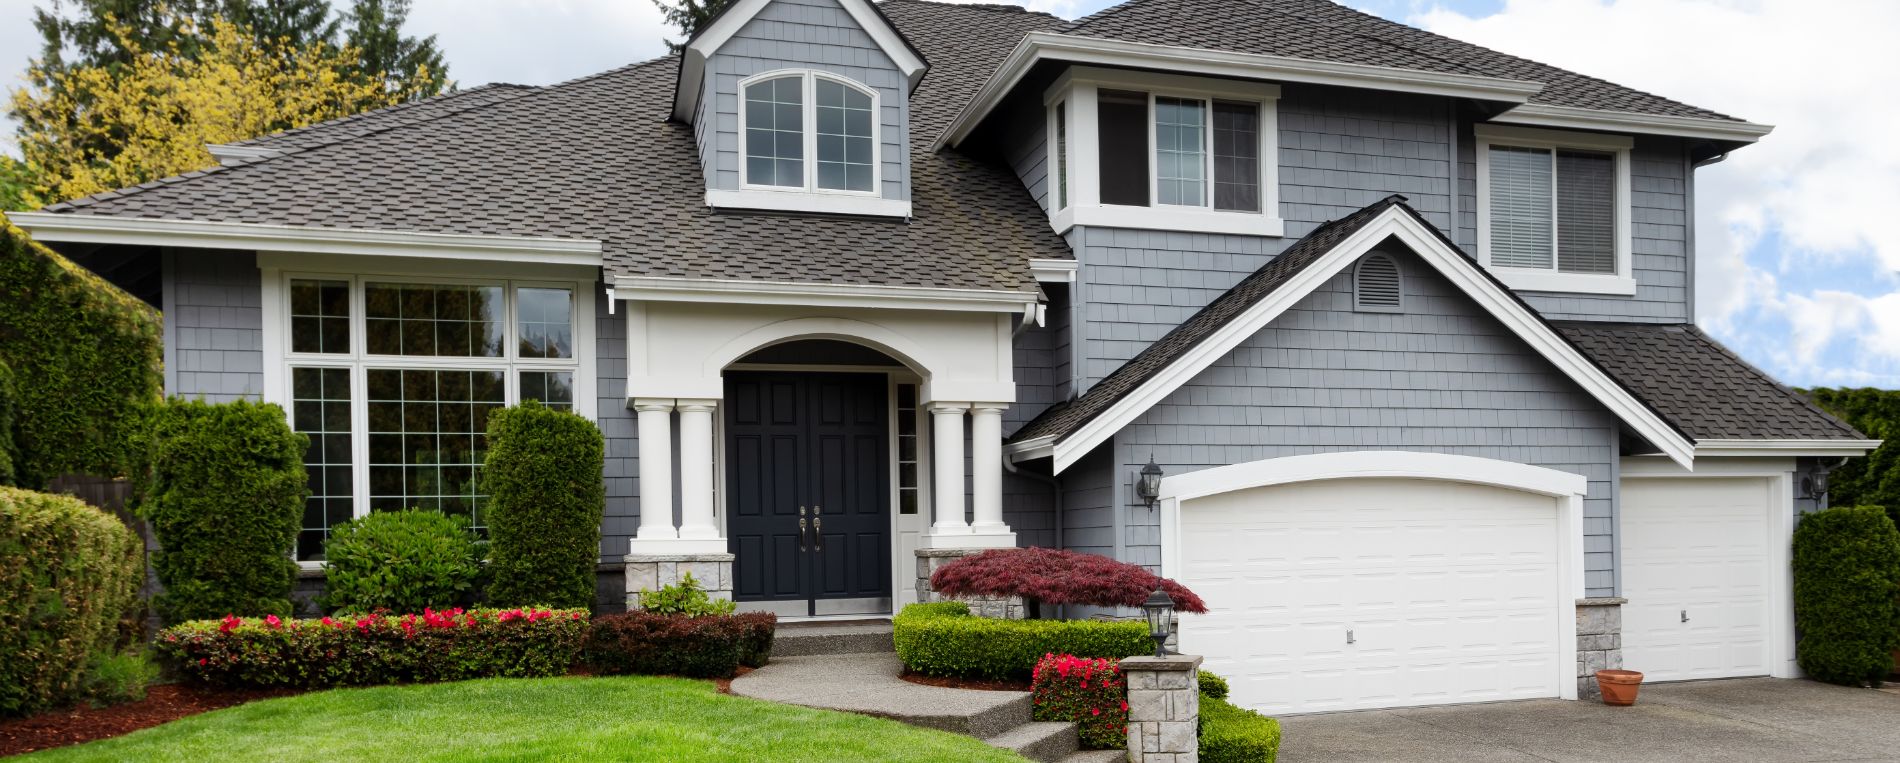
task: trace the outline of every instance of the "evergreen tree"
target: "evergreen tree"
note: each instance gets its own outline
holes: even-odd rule
[[[669,40],[664,41],[671,53],[678,53],[683,49],[686,40],[690,40],[696,34],[708,23],[732,4],[733,0],[678,0],[677,4],[663,0],[652,0],[661,11],[666,22],[681,30],[683,38],[680,42]]]
[[[411,0],[355,0],[351,10],[345,14],[344,44],[357,50],[359,63],[352,74],[362,81],[379,81],[385,92],[410,100],[432,96],[440,93],[447,85],[445,65],[434,35],[419,38],[402,35],[402,31],[411,7]]]
[[[287,41],[290,49],[301,49],[320,42],[334,45],[338,28],[338,19],[332,15],[328,0],[223,0],[201,11],[201,24],[208,26],[213,17],[219,17],[247,30],[261,45],[281,40]]]

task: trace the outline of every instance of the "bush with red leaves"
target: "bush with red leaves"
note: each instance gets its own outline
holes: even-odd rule
[[[1207,608],[1199,596],[1174,581],[1160,577],[1139,566],[1097,555],[1045,548],[992,549],[945,564],[931,576],[931,589],[949,597],[982,596],[1017,596],[1037,603],[1138,607],[1157,587],[1168,591],[1177,611],[1205,613]]]

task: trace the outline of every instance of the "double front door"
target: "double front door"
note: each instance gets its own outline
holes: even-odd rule
[[[886,376],[873,374],[782,372],[727,372],[725,410],[728,533],[734,560],[734,596],[743,609],[772,611],[784,616],[883,614],[891,612],[890,443]]]

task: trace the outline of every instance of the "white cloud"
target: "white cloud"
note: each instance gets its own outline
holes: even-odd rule
[[[1900,119],[1900,99],[1891,95],[1893,29],[1900,29],[1900,2],[1873,0],[1509,0],[1499,13],[1475,19],[1435,4],[1410,20],[1423,28],[1777,127],[1774,134],[1697,173],[1698,317],[1713,330],[1743,344],[1779,345],[1772,337],[1734,337],[1738,317],[1763,311],[1781,314],[1791,327],[1789,360],[1813,360],[1836,338],[1849,338],[1859,351],[1844,354],[1853,362],[1900,369],[1900,228],[1890,223],[1900,204],[1900,145],[1891,132]],[[1750,247],[1776,234],[1783,248],[1778,259],[1746,259]]]

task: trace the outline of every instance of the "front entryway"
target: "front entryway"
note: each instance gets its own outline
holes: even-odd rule
[[[729,550],[734,554],[734,597],[743,609],[768,611],[791,617],[890,613],[892,600],[890,448],[888,382],[885,375],[863,373],[730,371],[725,380],[726,477]]]

